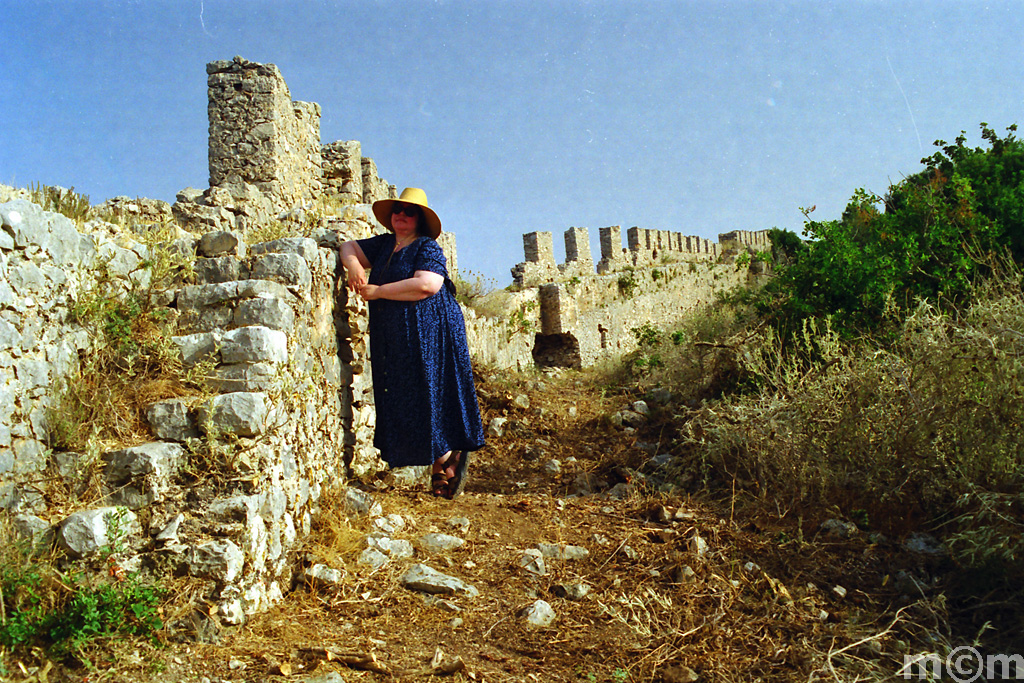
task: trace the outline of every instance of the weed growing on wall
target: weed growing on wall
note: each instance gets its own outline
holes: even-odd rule
[[[32,202],[41,206],[44,210],[59,213],[70,219],[80,226],[87,220],[91,206],[88,196],[76,193],[73,187],[69,189],[38,184],[27,187]]]
[[[638,285],[633,268],[627,267],[620,275],[617,281],[618,290],[622,297],[626,299],[632,298]]]
[[[127,280],[111,271],[108,263],[100,263],[92,274],[92,283],[81,290],[70,305],[70,318],[88,333],[91,351],[83,357],[77,374],[55,386],[56,399],[49,415],[51,447],[62,450],[93,451],[97,440],[112,445],[138,443],[149,438],[142,411],[151,403],[168,398],[192,395],[205,396],[205,376],[210,364],[200,364],[188,369],[182,367],[179,350],[171,341],[174,325],[171,311],[158,304],[157,292],[178,282],[190,272],[192,261],[174,251],[154,246],[150,248],[150,255]]]
[[[534,330],[534,324],[529,314],[537,308],[537,301],[528,301],[522,303],[511,313],[506,321],[506,331],[507,339],[511,340],[512,337],[518,334],[527,334]]]
[[[497,282],[492,278],[487,278],[480,274],[467,270],[458,274],[454,281],[456,288],[456,298],[459,303],[467,307],[475,309],[478,302],[497,289]]]

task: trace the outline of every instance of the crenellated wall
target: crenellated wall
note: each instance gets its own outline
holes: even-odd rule
[[[597,273],[604,274],[630,267],[641,267],[680,261],[714,260],[731,250],[763,251],[772,248],[766,231],[735,231],[719,235],[719,242],[675,232],[631,227],[627,232],[628,249],[623,249],[620,226],[600,228],[601,259],[596,266]],[[512,268],[513,280],[517,286],[538,286],[542,284],[593,275],[596,270],[590,255],[589,236],[587,228],[573,228],[567,230],[564,235],[566,260],[561,264],[555,264],[552,232],[531,232],[523,235],[525,260]]]
[[[736,231],[720,235],[718,242],[674,232],[631,227],[627,232],[628,248],[623,249],[620,226],[600,228],[601,259],[595,268],[589,253],[589,236],[586,228],[571,228],[564,233],[566,262],[556,265],[551,232],[533,232],[523,235],[525,261],[511,268],[514,282],[522,291],[535,293],[536,306],[515,309],[526,337],[532,337],[532,361],[538,364],[576,367],[590,365],[601,358],[618,357],[636,348],[636,337],[631,330],[642,325],[665,326],[674,324],[713,301],[716,293],[763,277],[766,268],[762,261],[752,261],[749,266],[737,267],[734,258],[743,251],[755,253],[772,249],[767,231]],[[510,367],[522,364],[522,354],[498,361]],[[489,348],[481,334],[480,345]]]

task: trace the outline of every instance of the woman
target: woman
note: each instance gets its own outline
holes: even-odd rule
[[[445,257],[436,240],[441,231],[441,220],[428,205],[426,194],[419,188],[405,188],[398,200],[386,199],[373,203],[374,214],[390,233],[344,243],[339,250],[347,275],[348,287],[369,302],[370,359],[377,416],[374,444],[390,467],[432,464],[432,492],[450,499],[463,492],[470,452],[484,446],[484,436],[477,402],[462,312],[454,296],[454,286],[448,276]]]

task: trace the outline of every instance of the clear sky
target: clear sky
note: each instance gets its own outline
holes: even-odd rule
[[[180,188],[208,188],[206,63],[238,56],[279,66],[294,99],[322,105],[321,140],[358,140],[389,183],[422,187],[459,245],[459,266],[507,285],[511,266],[523,259],[522,233],[551,230],[560,261],[567,227],[589,227],[595,260],[599,258],[598,227],[617,225],[677,231],[712,238],[731,229],[802,228],[801,207],[816,206],[815,219],[837,218],[856,187],[883,194],[890,183],[919,170],[935,139],[952,140],[964,129],[970,145],[981,145],[978,123],[986,122],[1000,132],[1024,119],[1024,3],[934,0],[873,2],[694,0],[663,1],[287,0],[0,0],[0,182],[21,187],[36,182],[75,188],[97,203],[116,195],[173,200]]]

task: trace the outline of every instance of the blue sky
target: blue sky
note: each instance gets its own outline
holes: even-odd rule
[[[511,266],[522,260],[522,233],[538,230],[553,231],[558,257],[567,227],[589,227],[595,259],[599,256],[597,228],[610,225],[670,230],[712,238],[731,229],[802,228],[801,207],[816,206],[815,219],[837,218],[856,187],[882,194],[890,183],[917,171],[936,139],[952,140],[964,129],[971,145],[981,145],[978,124],[985,121],[999,131],[1024,120],[1024,3],[938,0],[873,2],[625,1],[327,1],[161,0],[57,1],[0,0],[0,182],[20,186],[36,182],[74,187],[97,203],[118,194],[172,200],[182,187],[208,187],[205,63],[237,56],[278,65],[295,100],[320,103],[322,141],[358,139],[385,179],[399,186],[421,186],[458,242],[460,267],[507,285]]]

